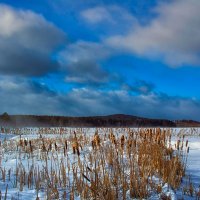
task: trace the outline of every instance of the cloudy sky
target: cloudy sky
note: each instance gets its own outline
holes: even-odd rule
[[[81,116],[114,114],[119,113],[155,118],[182,119],[189,119],[200,120],[200,0],[125,0],[44,0],[40,1],[34,0],[0,0],[0,113],[7,112],[11,114],[35,114]]]

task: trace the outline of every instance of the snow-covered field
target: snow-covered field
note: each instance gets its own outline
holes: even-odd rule
[[[188,140],[189,148],[189,152],[187,162],[186,179],[185,177],[183,187],[185,187],[186,184],[189,187],[188,179],[191,180],[191,184],[198,190],[200,191],[200,128],[196,128],[191,130],[190,128],[186,128],[182,129],[175,129],[174,132],[175,132],[174,141],[176,141],[178,137],[180,132],[181,132],[181,136],[185,134],[185,140]],[[184,199],[197,199],[196,197],[184,196]],[[180,198],[182,195],[182,190],[179,190],[177,196]],[[199,197],[198,199],[200,199],[200,194]]]
[[[0,139],[1,143],[0,152],[0,189],[2,198],[23,200],[30,199],[38,200],[45,199],[84,199],[80,194],[82,192],[73,192],[73,198],[70,194],[72,193],[70,186],[74,185],[74,171],[78,170],[76,178],[81,180],[85,184],[91,187],[91,183],[87,175],[84,180],[85,167],[90,171],[94,171],[94,166],[90,164],[90,154],[92,155],[94,151],[91,142],[92,138],[94,138],[95,128],[73,129],[74,128],[52,129],[46,129],[46,130],[34,128],[25,128],[22,130],[7,130],[6,133],[0,133]],[[200,129],[196,128],[192,129],[188,128],[182,129],[175,128],[177,129],[170,129],[172,133],[172,140],[171,144],[173,149],[176,149],[175,145],[180,138],[184,137],[185,143],[188,139],[189,153],[187,156],[183,155],[184,159],[187,159],[186,168],[186,173],[180,186],[178,189],[172,189],[169,184],[165,183],[158,177],[153,177],[153,183],[157,182],[162,183],[161,190],[165,196],[161,196],[160,192],[150,191],[147,199],[163,199],[168,197],[170,199],[197,199],[200,181]],[[127,130],[129,131],[137,132],[139,129],[121,129],[98,129],[98,133],[100,136],[104,143],[102,144],[104,148],[110,148],[110,141],[105,140],[106,136],[109,132],[113,132],[116,138],[120,138],[122,134],[127,138]],[[79,156],[73,153],[73,144],[74,130],[78,139],[85,141],[79,143],[80,149]],[[121,190],[118,199],[123,199],[123,197],[130,200],[130,191],[128,188],[124,197]],[[105,168],[108,172],[113,170],[109,165],[105,165]],[[122,162],[127,162],[125,153],[123,153]],[[58,174],[63,180],[59,180],[55,174]],[[125,169],[127,174],[131,169]],[[53,187],[52,183],[56,184],[56,188]],[[110,199],[106,196],[101,199]],[[99,159],[101,156],[101,151],[98,155]],[[61,173],[65,173],[66,179]],[[28,179],[27,183],[23,180],[24,179]],[[66,148],[61,145],[68,145]],[[46,146],[47,142],[51,146]],[[45,176],[45,181],[41,180]],[[45,148],[45,154],[42,149]],[[46,149],[50,147],[50,151]],[[79,177],[83,174],[83,178]],[[51,188],[48,192],[47,188]],[[95,197],[98,199],[101,197]],[[91,197],[90,199],[95,199]]]
[[[187,165],[187,174],[190,175],[191,175],[192,182],[194,183],[196,187],[200,186],[200,137],[191,137],[189,138],[188,138],[190,146],[190,150]]]

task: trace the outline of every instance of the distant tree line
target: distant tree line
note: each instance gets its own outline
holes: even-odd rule
[[[63,126],[76,127],[127,127],[157,127],[155,126],[164,127],[175,127],[176,123],[170,120],[154,119],[143,118],[129,115],[117,115],[101,116],[81,117],[77,117],[55,116],[51,116],[29,115],[8,115],[8,113],[3,113],[0,117],[0,125],[3,126],[38,126],[45,127],[43,126],[59,127]]]

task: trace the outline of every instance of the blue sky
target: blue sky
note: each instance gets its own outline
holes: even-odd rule
[[[153,118],[186,119],[200,120],[200,16],[199,12],[200,6],[199,0],[158,0],[147,1],[143,0],[129,0],[125,1],[119,0],[76,0],[72,1],[68,0],[45,0],[41,1],[29,0],[6,0],[0,2],[0,112],[7,112],[11,114],[36,114],[77,116],[102,115],[121,113]]]

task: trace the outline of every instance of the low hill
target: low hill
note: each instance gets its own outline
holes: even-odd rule
[[[0,115],[0,126],[13,126],[20,127],[24,126],[28,127],[33,126],[31,127],[38,126],[46,126],[57,127],[61,126],[78,127],[120,127],[124,126],[133,127],[144,127],[155,126],[164,127],[168,126],[171,127],[175,127],[176,125],[173,121],[160,119],[151,119],[133,116],[131,115],[116,114],[116,115],[101,116],[79,117],[56,116],[50,116],[28,115],[9,115],[6,113],[2,114],[4,115]]]
[[[175,123],[177,127],[200,127],[200,122],[192,120],[176,120]]]
[[[5,113],[0,116],[0,126],[24,127],[34,127],[38,126],[45,127],[43,126],[54,127],[59,127],[63,126],[68,127],[200,127],[200,122],[191,120],[177,120],[173,121],[164,119],[155,119],[145,118],[129,115],[119,114],[103,116],[76,117],[60,116],[53,116],[31,115],[9,115]]]

